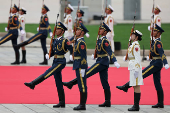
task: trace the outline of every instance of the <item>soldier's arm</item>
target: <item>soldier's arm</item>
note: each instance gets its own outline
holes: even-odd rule
[[[54,56],[54,52],[53,48],[52,48],[51,53],[51,57]],[[53,41],[54,43],[55,39],[53,39]],[[52,47],[53,47],[53,45],[52,43]]]
[[[161,27],[161,18],[159,17],[157,17],[156,22],[157,25]]]
[[[166,57],[166,55],[164,53],[163,47],[161,42],[157,41],[156,45],[156,49],[158,52],[165,66],[165,64],[168,64]]]
[[[44,21],[48,30],[50,31],[48,32],[51,32],[51,28],[49,23],[48,18],[46,15],[44,18]]]
[[[113,51],[112,50],[110,44],[108,40],[104,40],[103,45],[104,50],[108,53],[112,61],[115,62],[117,61]]]
[[[114,19],[110,17],[109,20],[109,27],[111,31],[111,34],[113,32],[114,34],[113,29],[114,23]]]
[[[69,50],[71,55],[73,52],[73,48],[69,41],[66,39],[65,42],[65,48]]]
[[[72,24],[73,26],[72,18],[70,16],[68,19],[68,31],[71,32],[72,32]]]
[[[21,18],[21,22],[20,23],[23,29],[25,29],[25,19],[23,18]]]
[[[139,45],[135,45],[133,51],[135,58],[135,63],[134,61],[135,65],[135,71],[139,71],[141,67],[140,62],[141,58],[140,53],[140,46]]]
[[[86,52],[87,48],[85,42],[80,42],[79,46],[79,50],[81,57],[81,69],[86,69],[87,67],[86,68],[87,64],[86,57],[87,57],[87,53]]]
[[[14,23],[18,26],[20,30],[22,30],[22,26],[20,26],[20,24],[18,20],[18,18],[19,17],[15,16],[13,18]]]

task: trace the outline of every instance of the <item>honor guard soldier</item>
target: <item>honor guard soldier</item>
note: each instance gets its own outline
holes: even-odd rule
[[[141,36],[142,38],[142,33],[140,31],[136,30],[132,33],[131,37],[131,41],[133,41],[133,43],[129,46],[128,51],[128,58],[129,62],[128,69],[130,72],[130,85],[128,86],[133,86],[134,90],[134,103],[133,107],[128,109],[128,111],[139,111],[140,107],[139,109],[139,103],[141,95],[140,86],[141,85],[143,85],[142,69],[141,62],[140,50],[140,46],[138,41],[141,41],[142,40]],[[126,58],[126,57],[125,55],[124,58],[124,62]]]
[[[149,27],[148,25],[148,30],[151,31],[152,31],[153,27],[153,23],[154,23],[154,28],[156,26],[155,23],[156,24],[161,27],[161,18],[159,14],[161,11],[161,9],[159,5],[157,5],[154,10],[154,14],[151,18],[151,23]],[[152,38],[152,34],[151,32],[151,36]],[[153,19],[154,17],[154,21]],[[160,36],[160,38],[161,38],[161,37]]]
[[[54,75],[56,85],[58,92],[59,100],[59,104],[52,106],[55,108],[61,107],[65,107],[65,95],[62,82],[62,77],[61,72],[63,68],[64,68],[66,64],[66,60],[64,55],[66,54],[68,50],[72,53],[73,51],[72,45],[70,45],[69,41],[63,37],[64,32],[68,29],[60,22],[59,21],[57,26],[56,33],[57,37],[58,38],[54,39],[52,46],[51,56],[54,56],[54,58],[53,62],[52,67],[51,67],[44,73],[31,82],[29,83],[24,83],[26,86],[32,89],[34,89],[34,87],[43,81],[48,78],[52,75]],[[49,59],[49,54],[46,54],[46,59]]]
[[[26,13],[26,9],[22,7],[19,12],[19,22],[25,32],[25,16],[24,16]],[[20,63],[26,63],[26,50],[24,45],[22,48],[22,59]],[[22,36],[19,30],[19,42],[21,43],[25,41],[26,39],[26,32],[25,35]]]
[[[39,31],[39,32],[29,39],[28,40],[21,43],[16,46],[17,47],[19,48],[29,44],[40,39],[42,47],[44,54],[43,53],[44,61],[41,63],[38,64],[42,65],[48,65],[48,62],[46,58],[45,57],[46,53],[47,55],[46,39],[48,35],[47,29],[50,33],[50,37],[52,37],[52,34],[50,25],[48,21],[48,17],[46,13],[50,10],[49,9],[46,5],[43,5],[42,10],[42,15],[40,19],[39,28],[38,26],[37,31]]]
[[[65,31],[64,36],[66,38],[69,40],[73,37],[73,29],[72,28],[73,24],[73,20],[71,14],[74,10],[74,9],[69,3],[66,9],[66,13],[67,13],[65,20],[64,18],[64,24],[67,28],[69,30]],[[71,64],[74,62],[69,59],[69,62],[67,63]],[[69,55],[72,56],[72,54]]]
[[[101,107],[110,107],[111,105],[111,100],[110,102],[111,97],[111,93],[110,88],[108,81],[108,73],[109,63],[108,54],[111,58],[111,59],[114,63],[117,68],[121,67],[120,66],[117,62],[116,58],[113,52],[112,52],[110,44],[106,36],[107,33],[111,31],[107,25],[103,22],[103,24],[100,29],[99,34],[103,36],[97,41],[97,57],[98,57],[95,64],[94,64],[87,70],[86,75],[85,77],[88,78],[95,74],[99,72],[100,77],[102,85],[104,90],[105,98],[105,102],[102,104],[98,106]],[[72,81],[68,82],[63,82],[63,85],[69,88],[70,89],[75,85],[77,84],[77,79],[73,79]],[[94,59],[94,55],[92,55],[92,59]]]
[[[78,81],[78,85],[80,93],[80,104],[76,107],[73,108],[73,110],[86,110],[86,106],[87,94],[86,77],[85,74],[87,70],[88,65],[87,64],[87,47],[84,39],[84,35],[88,32],[89,32],[86,28],[81,22],[80,24],[77,28],[76,33],[76,38],[77,40],[75,44],[74,51],[74,55],[73,70],[75,70],[77,79]]]
[[[0,45],[10,40],[12,41],[13,49],[14,47],[16,61],[10,64],[13,65],[20,64],[19,57],[19,49],[13,46],[16,45],[17,45],[18,32],[18,28],[20,29],[22,37],[24,34],[25,36],[25,31],[23,30],[21,26],[19,26],[19,23],[18,16],[16,16],[16,14],[19,10],[19,8],[14,4],[13,8],[12,9],[11,14],[9,18],[8,25],[8,29],[6,26],[5,31],[8,31],[8,34],[1,38],[0,41]]]
[[[107,26],[108,26],[111,31],[112,32],[108,32],[106,36],[109,41],[111,45],[112,50],[114,53],[114,39],[113,41],[114,35],[114,28],[113,30],[114,23],[114,19],[112,15],[112,12],[114,12],[114,9],[110,6],[112,5],[109,5],[105,12],[106,12],[107,16],[106,15],[105,22]],[[110,58],[110,64],[113,64],[112,60]]]
[[[148,66],[144,69],[142,71],[143,78],[145,78],[151,75],[152,74],[153,74],[154,84],[157,92],[158,102],[156,105],[152,106],[152,108],[164,108],[164,96],[162,87],[160,79],[161,78],[160,73],[161,75],[161,70],[163,67],[163,63],[165,67],[165,69],[168,69],[169,67],[166,57],[165,53],[164,55],[163,45],[160,38],[161,35],[164,31],[161,27],[156,24],[156,27],[154,29],[153,35],[155,38],[155,39],[152,43],[150,53],[151,51],[151,55],[152,61],[151,61],[149,66]],[[117,88],[124,91],[125,92],[127,92],[130,87],[131,87],[129,83],[129,82],[124,85],[122,86],[117,86]],[[147,57],[147,60],[149,60],[149,57]]]

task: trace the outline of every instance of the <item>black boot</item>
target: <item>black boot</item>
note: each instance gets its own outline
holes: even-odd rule
[[[44,58],[44,61],[38,64],[43,65],[48,65],[48,62],[45,56],[47,54],[45,53],[43,54]]]
[[[164,104],[163,100],[164,102],[164,97],[163,90],[158,90],[157,93],[158,103],[155,105],[151,107],[154,108],[164,108]]]
[[[139,111],[140,107],[139,109],[139,104],[141,93],[135,93],[134,91],[134,104],[130,109],[129,107],[128,111]]]
[[[16,53],[15,51],[15,55],[16,61],[12,63],[10,64],[12,65],[19,65],[21,63],[19,61],[20,55],[18,50]]]
[[[63,85],[70,89],[75,85],[77,84],[77,78],[74,79],[69,82],[63,82]]]
[[[129,82],[128,81],[125,85],[121,86],[116,86],[117,89],[122,90],[125,92],[129,91],[127,90],[132,86],[129,86]]]
[[[22,61],[19,63],[26,63],[26,50],[22,50]]]
[[[104,103],[99,105],[99,107],[111,107],[111,100],[110,102],[111,98],[111,94],[110,89],[104,89],[105,98],[105,102]]]
[[[64,89],[62,90],[58,90],[59,104],[53,106],[53,108],[57,108],[62,107],[60,108],[65,108],[65,96]]]
[[[24,84],[31,89],[34,89],[36,87],[34,86],[40,83],[45,80],[44,76],[42,75],[40,75],[40,76],[36,78],[36,79],[29,83],[27,83],[25,82]]]
[[[86,110],[86,104],[87,96],[87,92],[84,93],[80,92],[80,104],[76,107],[73,108],[73,110]]]
[[[14,47],[18,48],[19,50],[19,48],[24,46],[28,44],[28,41],[25,41],[17,45],[14,45]]]
[[[110,63],[108,64],[114,64],[111,58],[110,59]]]

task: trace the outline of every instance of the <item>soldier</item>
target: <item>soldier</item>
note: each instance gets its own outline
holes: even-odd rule
[[[20,24],[22,27],[25,32],[25,16],[24,16],[26,13],[26,9],[22,7],[19,12],[19,20]],[[22,48],[22,59],[20,63],[26,63],[26,50],[24,45]],[[22,36],[20,32],[19,33],[19,42],[21,43],[25,41],[26,37],[26,32],[25,35]]]
[[[154,12],[154,28],[156,26],[155,23],[156,24],[161,27],[161,18],[159,14],[161,11],[161,9],[159,5],[158,4],[155,8]],[[152,31],[153,27],[153,15],[151,18],[151,23],[149,27],[148,25],[148,30],[151,31]],[[151,32],[151,36],[152,38],[152,34]]]
[[[142,33],[140,31],[136,30],[132,33],[131,40],[132,41],[134,42],[129,46],[128,51],[128,56],[129,62],[128,69],[130,72],[130,85],[128,86],[133,86],[134,90],[134,103],[133,107],[128,109],[128,111],[139,111],[140,108],[139,107],[140,95],[141,97],[140,85],[143,85],[142,70],[141,61],[140,50],[140,46],[138,42],[139,41],[143,40],[142,39],[141,36],[142,38]],[[124,62],[126,57],[127,56],[124,56]]]
[[[152,46],[150,52],[151,52],[152,60],[150,63],[150,65],[146,67],[146,68],[142,70],[142,74],[144,79],[152,74],[153,74],[154,83],[157,93],[158,103],[155,105],[151,107],[153,108],[164,108],[164,96],[162,87],[160,79],[161,76],[159,75],[162,73],[160,73],[164,63],[165,69],[168,69],[169,67],[166,57],[164,53],[162,42],[161,43],[160,37],[161,35],[164,31],[161,27],[156,24],[156,27],[154,29],[153,35],[155,38],[156,39],[152,42]],[[130,87],[132,87],[128,84],[130,83],[128,81],[125,85],[121,86],[117,86],[117,88],[124,91],[125,92],[127,92]],[[149,60],[148,56],[147,59],[148,60]]]
[[[11,65],[15,65],[20,64],[19,57],[19,49],[13,46],[17,44],[18,32],[18,27],[21,31],[21,35],[24,35],[25,33],[25,31],[21,28],[23,27],[19,26],[18,16],[16,16],[16,14],[19,10],[19,9],[14,3],[14,5],[11,12],[12,13],[9,18],[8,25],[9,27],[7,28],[6,26],[5,31],[8,31],[8,34],[1,38],[0,41],[0,45],[10,40],[12,41],[13,49],[14,47],[16,61],[12,63],[11,64]]]
[[[28,40],[21,43],[16,46],[17,47],[19,48],[29,44],[33,42],[38,40],[39,39],[40,39],[42,48],[44,53],[43,55],[44,59],[45,60],[41,63],[38,64],[43,65],[48,65],[48,62],[46,58],[45,57],[46,53],[47,55],[46,39],[48,35],[47,31],[48,29],[50,33],[50,37],[52,37],[51,27],[50,26],[48,21],[48,17],[46,13],[50,10],[49,9],[46,5],[43,5],[42,10],[42,15],[40,19],[39,28],[38,26],[37,31],[39,31],[39,32],[29,39]]]
[[[105,96],[105,102],[102,104],[98,106],[101,107],[110,107],[111,105],[111,101],[110,103],[111,96],[110,87],[108,81],[108,73],[109,63],[108,54],[111,58],[111,59],[114,63],[117,68],[121,67],[120,66],[117,62],[116,58],[113,52],[112,52],[110,44],[106,36],[107,33],[111,31],[107,25],[103,22],[103,24],[100,29],[99,34],[103,36],[97,41],[97,57],[98,57],[95,64],[94,64],[87,70],[86,75],[85,77],[88,78],[95,74],[99,72],[102,85],[104,90]],[[63,85],[69,88],[70,89],[75,85],[77,84],[77,78],[69,82],[63,82]],[[94,59],[94,55],[92,55],[92,59]]]
[[[114,23],[114,19],[112,15],[112,12],[114,12],[114,10],[111,6],[110,4],[107,9],[105,11],[107,15],[105,19],[105,22],[107,26],[108,26],[111,31],[112,32],[108,32],[106,36],[109,41],[111,45],[112,50],[114,53],[114,39],[113,41],[114,35],[114,28],[113,30]],[[110,64],[113,64],[112,60],[110,58]]]
[[[75,106],[73,110],[86,110],[86,106],[87,94],[86,77],[85,74],[87,70],[88,65],[87,64],[87,47],[84,39],[84,35],[88,32],[89,32],[86,28],[81,22],[80,24],[77,28],[76,33],[77,42],[76,40],[74,51],[74,55],[73,70],[75,70],[78,83],[78,85],[80,93],[80,103],[76,108]]]
[[[52,75],[54,75],[56,85],[58,92],[59,100],[59,104],[52,106],[55,108],[61,107],[65,107],[65,95],[62,82],[62,77],[61,72],[63,68],[64,68],[66,64],[66,60],[64,55],[66,54],[68,50],[72,53],[73,51],[72,47],[69,42],[67,38],[66,40],[63,36],[64,32],[68,29],[60,22],[58,22],[56,33],[57,37],[58,38],[54,39],[52,46],[51,56],[54,56],[54,58],[53,62],[52,67],[51,67],[44,73],[31,82],[29,83],[24,83],[26,86],[32,89],[34,89],[36,85],[37,85]],[[47,53],[46,55],[46,59],[49,59],[49,55]]]
[[[72,19],[73,21],[71,14],[74,10],[74,9],[69,3],[66,9],[66,13],[67,13],[65,20],[64,18],[64,24],[67,28],[69,30],[65,31],[64,37],[68,39],[69,41],[73,36],[73,32],[72,25],[73,27],[73,23]],[[71,64],[74,62],[70,60],[70,61],[66,63]],[[70,54],[70,59],[72,56],[72,54]]]

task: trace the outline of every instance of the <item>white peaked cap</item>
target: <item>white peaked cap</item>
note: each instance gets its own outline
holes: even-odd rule
[[[162,10],[160,6],[158,5],[155,7],[158,8],[160,11],[161,13]]]
[[[74,10],[74,9],[69,3],[68,6],[73,12]]]
[[[23,6],[21,9],[25,11],[26,11],[26,10]]]
[[[141,35],[142,36],[143,35],[140,31],[136,30],[135,30],[137,34]]]
[[[110,5],[107,7],[110,8],[114,13],[114,10],[112,6]]]

